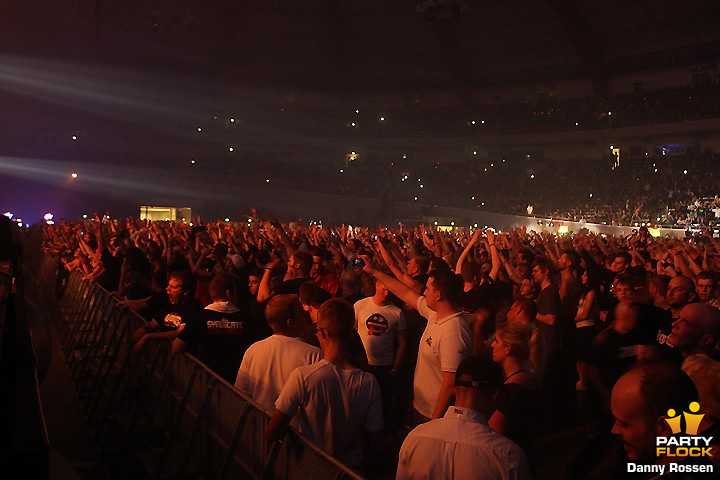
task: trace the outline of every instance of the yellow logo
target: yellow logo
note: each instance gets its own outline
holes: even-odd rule
[[[688,409],[693,413],[683,412],[682,416],[685,420],[685,434],[690,435],[696,435],[700,424],[705,414],[697,414],[700,408],[699,402],[690,402]],[[681,433],[681,416],[676,414],[675,409],[669,409],[667,413],[669,418],[664,419],[671,428],[673,434]]]
[[[668,417],[665,420],[669,426],[673,435],[684,434],[680,436],[662,437],[656,437],[656,453],[658,456],[663,455],[669,457],[712,457],[710,442],[713,437],[708,437],[698,436],[697,433],[704,414],[699,414],[700,406],[698,402],[691,402],[688,407],[689,412],[683,412],[681,416],[673,409],[669,409],[667,413]],[[683,419],[685,428],[683,432],[681,425]]]

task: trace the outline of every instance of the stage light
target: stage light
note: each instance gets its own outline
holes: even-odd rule
[[[14,215],[14,214],[8,211],[3,214],[3,215],[7,217],[8,219],[12,220],[12,219]]]
[[[233,152],[234,150],[234,148],[233,147],[229,147],[229,152]]]
[[[229,222],[230,220],[227,216],[224,220],[225,222]]]
[[[235,122],[235,119],[234,118],[230,118],[230,122],[233,123]]]
[[[683,173],[685,175],[687,175],[688,171],[686,170],[684,170]]]
[[[344,173],[344,169],[340,169],[339,171],[340,173]]]
[[[83,214],[82,217],[83,219],[87,219],[88,215],[87,214]]]
[[[381,122],[384,122],[385,121],[385,117],[383,116],[381,116],[380,119]]]
[[[351,127],[355,127],[356,125],[356,123],[355,122],[351,122]]]
[[[197,130],[198,132],[202,132],[202,128],[200,127],[198,127]]]
[[[475,119],[474,121],[473,119],[471,122],[472,125],[475,125],[476,123]]]
[[[359,114],[360,110],[359,112],[359,109],[356,109],[355,112],[357,114]]]
[[[266,183],[270,183],[270,179],[266,179]]]
[[[532,179],[536,178],[535,177],[534,174],[531,174],[530,177]]]
[[[190,163],[193,164],[197,163],[196,162],[196,161],[195,159],[191,159]]]
[[[76,172],[72,172],[71,175],[71,176],[73,179],[77,179],[78,178],[78,174]]]

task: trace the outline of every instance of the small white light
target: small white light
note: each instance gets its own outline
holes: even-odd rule
[[[72,135],[71,138],[73,141],[76,141],[78,137],[76,135]]]
[[[504,159],[502,159],[502,162],[504,163],[507,161]]]
[[[355,112],[357,114],[359,114],[359,109],[356,109]]]
[[[383,116],[381,116],[380,119],[380,121],[385,121],[385,117]]]
[[[72,172],[71,175],[72,178],[74,179],[78,178],[78,174],[76,172]]]
[[[436,222],[435,220],[434,225],[437,226],[438,224],[437,220]]]
[[[230,220],[227,216],[224,220],[225,222],[229,222]]]
[[[193,222],[189,222],[189,225],[192,226],[193,226]]]
[[[474,225],[474,228],[477,228],[478,226],[478,225],[476,222]]]
[[[472,125],[475,125],[476,123],[475,119],[474,121],[473,119],[471,122]]]
[[[482,119],[481,124],[485,124],[485,120],[483,120]]]
[[[613,147],[615,146],[611,145],[609,147],[611,150],[615,148]]]
[[[353,151],[352,150],[351,155],[355,155],[356,153],[357,152]]]
[[[202,128],[200,127],[198,127],[197,130],[198,132],[202,132]]]
[[[415,195],[414,200],[417,201],[418,199],[417,195],[416,197]]]
[[[252,218],[248,218],[248,223],[252,223]]]
[[[229,147],[229,152],[233,152],[234,150],[234,148],[233,147]]]
[[[656,169],[655,167],[654,172],[657,173],[658,171],[657,167]]]
[[[421,179],[419,178],[416,180],[419,182],[421,182]]]
[[[485,202],[481,202],[481,206],[484,206],[485,204]]]
[[[403,154],[402,158],[405,159],[407,158],[407,155],[405,154]]]
[[[356,123],[355,122],[351,122],[351,126],[354,127],[356,126]]]
[[[475,196],[473,196],[472,195],[471,200],[475,200]]]
[[[611,116],[612,114],[612,112],[610,111],[608,111],[608,116]]]
[[[486,166],[484,169],[484,170],[486,173],[488,169],[487,168]]]
[[[424,188],[424,185],[422,184],[421,183],[419,187],[421,188]]]
[[[87,214],[83,214],[82,217],[83,219],[87,219],[88,215]]]
[[[477,155],[477,151],[475,149],[473,152],[473,155]]]
[[[340,173],[344,173],[344,169],[340,169],[340,171],[339,169]]]
[[[687,175],[688,171],[686,169],[685,171],[684,169],[683,174]]]
[[[532,179],[536,178],[535,177],[534,174],[531,174],[530,177]]]
[[[235,119],[234,118],[230,118],[230,122],[233,123],[235,122]]]
[[[52,213],[46,213],[43,218],[47,221],[52,220],[54,216]]]
[[[266,183],[269,183],[270,181],[270,179],[266,179]]]
[[[453,220],[451,223],[451,226],[454,226],[455,224]]]
[[[195,159],[191,159],[191,164],[195,164],[196,163]]]
[[[14,215],[14,214],[8,211],[3,214],[3,215],[7,217],[8,219],[12,220],[12,219]]]
[[[592,198],[593,196],[592,192],[591,194],[590,192],[589,197]]]
[[[491,163],[490,167],[494,167],[494,163]]]

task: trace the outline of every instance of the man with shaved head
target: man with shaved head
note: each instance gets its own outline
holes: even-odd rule
[[[672,278],[668,285],[666,296],[666,301],[670,308],[671,319],[659,318],[656,340],[661,346],[660,352],[663,358],[674,363],[679,363],[683,360],[678,351],[666,343],[670,334],[674,323],[680,317],[680,312],[686,305],[698,301],[694,283],[689,277],[679,275]]]
[[[619,436],[630,463],[648,465],[665,465],[672,461],[677,463],[679,459],[656,454],[656,437],[669,437],[672,433],[669,425],[665,420],[670,409],[679,412],[687,410],[690,403],[698,400],[697,391],[691,379],[678,367],[666,362],[650,362],[639,364],[620,377],[612,390],[611,409],[615,422],[612,429],[612,433]]]
[[[678,318],[672,325],[672,330],[666,342],[680,351],[683,357],[696,354],[705,354],[712,357],[715,353],[717,345],[720,340],[720,311],[705,303],[692,303],[685,306],[680,312]]]

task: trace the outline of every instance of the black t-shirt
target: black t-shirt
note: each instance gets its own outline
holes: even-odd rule
[[[123,262],[123,257],[119,252],[117,256],[113,256],[106,247],[101,254],[101,261],[105,270],[101,276],[98,282],[101,286],[110,292],[118,290],[120,281],[122,264]]]
[[[538,421],[538,409],[540,393],[538,389],[529,389],[515,383],[506,383],[500,387],[494,399],[494,409],[504,414],[507,418],[508,430],[506,436],[520,446],[527,452],[537,431]]]
[[[551,283],[540,292],[536,300],[538,314],[546,315],[551,314],[556,316],[556,322],[551,326],[543,322],[537,322],[537,326],[549,341],[551,351],[556,351],[559,347],[559,338],[556,338],[555,332],[560,322],[560,316],[561,302],[558,289]]]
[[[302,278],[303,279],[297,278],[299,279],[294,279],[285,281],[278,285],[275,289],[274,294],[298,294],[301,286],[305,282],[310,279]]]
[[[459,304],[463,312],[470,313],[475,313],[479,308],[483,307],[488,309],[494,311],[496,305],[495,298],[495,284],[490,280],[488,280],[476,287],[462,293]]]
[[[181,324],[185,324],[192,318],[198,315],[202,310],[202,306],[191,297],[185,296],[179,304],[169,304],[157,314],[154,318],[158,325],[161,332],[177,330]]]
[[[654,325],[639,319],[637,327],[628,333],[620,333],[612,329],[607,329],[597,335],[591,345],[591,349],[588,356],[588,362],[598,368],[602,379],[607,389],[611,390],[618,378],[637,363],[637,351],[639,346],[655,344]]]
[[[200,360],[230,383],[234,383],[242,358],[246,350],[254,341],[254,333],[248,312],[241,310],[229,305],[225,312],[206,308],[188,320],[185,327],[177,337],[188,345],[188,350],[197,356]]]

